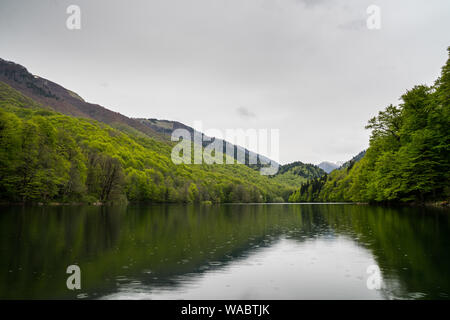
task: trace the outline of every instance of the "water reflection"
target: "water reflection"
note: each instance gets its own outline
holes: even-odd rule
[[[120,287],[118,292],[104,297],[109,299],[204,299],[206,294],[209,299],[331,299],[335,298],[344,299],[354,299],[358,297],[364,297],[368,299],[378,299],[382,298],[381,292],[374,290],[368,290],[366,286],[366,270],[367,266],[375,263],[371,256],[367,251],[357,247],[350,241],[345,239],[335,239],[331,241],[327,239],[319,239],[302,243],[284,238],[282,238],[269,247],[253,249],[247,258],[237,261],[233,261],[219,269],[207,271],[202,274],[192,273],[178,277],[179,286],[174,288],[170,286],[152,288],[142,283],[130,283]]]
[[[113,207],[40,207],[36,208],[4,207],[0,216],[0,297],[9,299],[24,298],[78,298],[225,299],[325,299],[447,298],[450,291],[450,258],[449,253],[450,241],[448,212],[407,208],[399,209],[350,205],[285,205],[176,206],[172,205]],[[71,264],[78,264],[82,271],[82,290],[75,292],[66,289],[66,267]],[[383,284],[382,290],[368,290],[366,268],[373,263],[382,270]]]

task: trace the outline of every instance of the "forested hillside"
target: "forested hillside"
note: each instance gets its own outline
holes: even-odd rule
[[[271,179],[244,165],[174,165],[170,158],[173,142],[153,139],[130,127],[123,131],[92,119],[77,118],[60,114],[25,96],[5,83],[0,82],[0,200],[4,202],[90,202],[142,201],[165,202],[266,202],[286,200],[293,190],[292,186]]]
[[[339,169],[352,167],[355,163],[361,160],[364,156],[366,152],[366,150],[363,150],[351,159],[350,160],[345,162],[341,165]]]
[[[96,120],[106,124],[123,132],[141,136],[143,135],[162,142],[167,142],[171,140],[171,135],[173,131],[180,128],[188,130],[193,138],[194,129],[182,123],[175,121],[166,120],[135,118],[130,118],[117,112],[112,111],[100,105],[87,102],[76,93],[63,87],[56,83],[32,74],[23,66],[0,58],[0,81],[11,86],[23,95],[42,105],[49,109],[66,115]],[[266,160],[265,163],[271,160],[261,155],[258,155],[257,164],[250,164],[249,157],[250,151],[240,146],[236,145],[231,140],[231,144],[235,151],[236,160],[239,149],[245,152],[245,164],[254,169],[259,169],[265,165],[261,163],[260,159]],[[203,147],[217,139],[213,138],[208,141],[203,141]]]
[[[319,167],[299,162],[281,166],[277,175],[270,177],[260,175],[259,171],[244,165],[175,165],[170,157],[173,144],[167,137],[174,125],[183,126],[183,124],[152,119],[131,119],[99,106],[86,103],[78,95],[56,84],[32,75],[23,67],[1,60],[0,80],[0,202],[114,202],[121,201],[182,202],[279,202],[288,200],[292,202],[314,201],[419,202],[448,199],[450,195],[450,131],[450,59],[442,69],[442,75],[433,86],[417,85],[402,96],[402,102],[397,106],[390,105],[369,121],[367,128],[371,130],[370,147],[328,175]],[[167,133],[159,127],[172,124]]]
[[[402,101],[398,106],[390,105],[375,117],[370,119],[366,128],[371,130],[370,145],[363,158],[325,176],[308,182],[290,196],[290,202],[321,201],[408,202],[420,202],[440,200],[449,200],[450,194],[450,58],[443,68],[441,76],[433,86],[418,85],[402,95]]]
[[[272,179],[281,183],[285,183],[294,186],[298,186],[310,179],[319,178],[327,173],[317,166],[312,164],[307,164],[297,161],[292,163],[280,166],[278,172]]]
[[[0,81],[12,87],[22,94],[43,106],[50,108],[55,111],[66,115],[96,120],[107,124],[111,126],[141,132],[150,137],[160,140],[169,140],[151,127],[145,125],[134,119],[129,118],[119,113],[110,110],[97,104],[89,103],[85,101],[77,94],[51,81],[32,74],[24,67],[16,63],[4,60],[0,58]]]

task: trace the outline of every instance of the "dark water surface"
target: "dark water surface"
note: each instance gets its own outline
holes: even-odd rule
[[[88,298],[117,299],[393,299],[450,299],[450,213],[446,211],[418,208],[390,208],[343,204],[268,204],[264,205],[228,205],[194,206],[167,205],[113,207],[0,207],[0,299]],[[67,266],[77,264],[81,269],[81,290],[67,290]],[[381,273],[379,290],[373,287],[372,271],[378,267]]]

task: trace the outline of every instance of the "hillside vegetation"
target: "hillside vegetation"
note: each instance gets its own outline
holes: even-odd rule
[[[440,200],[449,200],[450,194],[450,58],[443,68],[441,76],[433,86],[420,85],[416,86],[402,95],[402,103],[398,106],[390,105],[375,117],[370,119],[366,128],[371,129],[370,146],[361,160],[352,162],[348,165],[325,176],[311,180],[304,184],[288,198],[292,202],[319,201],[410,202],[420,202]]]
[[[262,202],[285,201],[294,188],[288,184],[271,179],[244,165],[175,165],[171,160],[172,142],[157,140],[151,138],[126,126],[123,131],[92,119],[79,118],[63,115],[41,105],[0,81],[0,200],[4,202],[105,202],[128,201],[177,202]]]
[[[297,161],[292,163],[280,166],[278,172],[272,179],[275,181],[293,186],[299,186],[310,179],[319,178],[327,173],[317,166],[312,164],[307,164]]]

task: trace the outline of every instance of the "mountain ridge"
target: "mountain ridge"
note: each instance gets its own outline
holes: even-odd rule
[[[0,80],[0,202],[7,203],[112,203],[132,201],[145,202],[219,203],[226,202],[280,202],[287,201],[289,194],[294,190],[292,186],[272,179],[242,164],[226,165],[210,164],[175,164],[171,159],[171,151],[174,144],[169,141],[160,141],[144,135],[136,135],[121,131],[104,123],[88,118],[68,116],[46,108]]]
[[[326,172],[327,174],[333,171],[334,170],[339,168],[341,166],[337,163],[335,163],[327,161],[323,161],[317,165],[320,168]]]
[[[195,129],[178,121],[152,118],[130,118],[117,112],[112,111],[100,105],[87,102],[75,92],[56,83],[31,73],[24,66],[0,58],[0,81],[8,85],[19,92],[30,100],[20,106],[25,108],[27,104],[36,108],[46,108],[69,116],[95,120],[106,124],[127,134],[138,137],[143,135],[155,140],[170,144],[174,144],[171,140],[171,133],[177,129],[184,129],[188,131],[193,139]],[[236,160],[239,151],[244,152],[245,156],[245,165],[257,171],[268,163],[279,167],[279,171],[272,177],[274,182],[296,186],[310,179],[319,177],[325,174],[319,167],[299,161],[285,165],[281,165],[271,159],[253,152],[241,146],[232,143]],[[201,133],[204,139],[202,146],[206,147],[209,143],[214,142],[218,138],[210,138]],[[250,155],[257,155],[257,164],[249,164]],[[223,153],[226,153],[226,140],[218,139],[224,143]],[[16,99],[21,101],[22,97],[15,95]],[[14,95],[10,90],[9,95]]]
[[[150,137],[162,140],[166,138],[151,128],[140,123],[140,122],[119,113],[110,110],[98,104],[88,103],[76,93],[56,83],[49,80],[32,74],[23,66],[0,58],[0,81],[4,82],[28,97],[45,106],[49,106],[55,111],[71,116],[93,119],[111,125],[117,123],[126,125],[142,132]]]
[[[28,71],[27,68],[14,62],[5,60],[0,58],[0,81],[6,83],[26,96],[44,106],[48,106],[53,110],[66,115],[91,119],[105,123],[122,131],[130,133],[136,133],[135,130],[159,141],[171,141],[171,133],[176,129],[182,128],[187,130],[192,134],[195,129],[178,121],[165,120],[161,120],[154,118],[131,118],[109,109],[98,104],[86,102],[82,97],[75,92],[49,80],[33,74]],[[243,150],[245,154],[245,164],[250,167],[256,169],[260,169],[263,165],[261,159],[266,163],[271,163],[275,165],[279,165],[277,162],[264,156],[248,150],[244,147],[232,143],[235,153],[235,159],[237,159],[238,150]],[[251,154],[258,155],[256,164],[250,164],[249,158]],[[209,141],[203,141],[203,147],[210,143],[215,141],[215,137]],[[202,137],[206,137],[202,132]],[[161,125],[163,122],[165,126]]]

